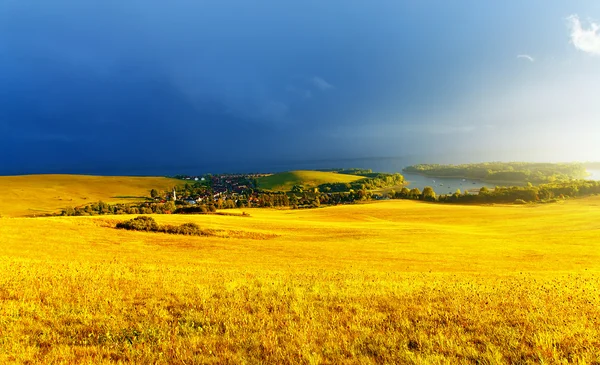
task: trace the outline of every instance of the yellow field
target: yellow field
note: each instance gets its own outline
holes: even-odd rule
[[[101,200],[108,203],[129,202],[134,200],[138,197],[144,197],[149,196],[149,191],[154,188],[160,191],[171,188],[182,182],[178,180],[159,177],[135,177],[103,176],[69,175],[26,175],[22,176],[0,176],[0,215],[7,216],[31,216],[57,212],[68,206],[74,207],[95,202]]]
[[[521,206],[460,206],[397,201],[306,210],[245,209],[251,217],[206,215],[186,216],[154,216],[159,223],[179,224],[192,221],[204,227],[237,232],[276,234],[271,240],[180,236],[115,230],[114,223],[132,216],[29,218],[0,218],[0,363],[94,363],[111,362],[196,364],[203,363],[401,363],[432,364],[563,363],[596,364],[600,361],[600,196],[551,205]]]
[[[263,189],[279,191],[290,191],[294,185],[301,185],[307,188],[313,188],[325,183],[348,183],[365,178],[361,176],[344,174],[332,172],[327,172],[308,170],[299,170],[295,171],[285,172],[262,177],[258,179],[258,186]]]

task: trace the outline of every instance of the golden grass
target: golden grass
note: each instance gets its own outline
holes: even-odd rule
[[[308,170],[299,170],[295,171],[285,172],[262,177],[258,179],[258,184],[260,188],[269,190],[282,191],[290,191],[294,185],[301,185],[307,188],[316,187],[319,185],[326,183],[348,183],[365,178],[361,176],[344,174],[332,172],[327,172]]]
[[[182,182],[178,180],[160,177],[131,177],[109,176],[67,175],[22,175],[20,176],[0,176],[0,191],[2,192],[0,202],[0,215],[7,216],[25,216],[42,215],[59,211],[68,206],[73,207],[99,201],[100,200],[111,203],[128,202],[135,201],[137,197],[147,197],[151,189],[166,190]]]
[[[193,221],[203,228],[278,235],[268,240],[209,237],[193,237],[114,230],[114,223],[132,216],[29,218],[0,218],[0,363],[215,363],[457,363],[570,363],[589,364],[600,363],[600,198],[594,197],[552,205],[526,206],[450,206],[409,201],[395,201],[308,210],[249,209],[250,217],[208,215],[180,216],[152,216],[161,224],[178,224]]]

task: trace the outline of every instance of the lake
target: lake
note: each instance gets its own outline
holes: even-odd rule
[[[409,188],[417,187],[421,190],[426,186],[432,187],[436,193],[441,194],[453,193],[459,188],[461,191],[475,189],[480,190],[478,189],[484,186],[492,188],[498,185],[503,186],[506,184],[501,184],[487,183],[476,180],[467,180],[463,182],[462,179],[438,178],[432,178],[416,174],[402,173],[406,180],[410,182]],[[600,170],[588,170],[591,175],[585,179],[600,181]],[[517,184],[509,184],[512,185],[519,185]]]
[[[589,169],[587,170],[591,175],[586,178],[590,180],[595,180],[600,181],[600,170]]]
[[[485,186],[489,188],[493,188],[498,184],[488,183],[477,180],[454,178],[433,178],[417,174],[403,173],[405,180],[409,182],[409,188],[418,188],[422,191],[424,187],[428,186],[432,187],[437,194],[453,194],[458,188],[463,192],[466,190],[472,191],[474,190],[478,191],[481,187]]]

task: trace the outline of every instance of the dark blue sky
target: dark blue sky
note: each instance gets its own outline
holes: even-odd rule
[[[600,160],[600,104],[597,97],[600,80],[600,3],[596,1],[470,1],[199,1],[64,1],[2,0],[0,6],[0,174],[47,172],[146,173],[161,174],[165,166],[187,168],[221,165],[255,167],[275,161],[408,155],[413,154],[446,155],[458,153],[494,159]]]

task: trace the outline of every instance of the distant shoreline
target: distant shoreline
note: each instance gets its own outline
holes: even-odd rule
[[[512,184],[516,184],[525,185],[528,183],[521,181],[499,180],[495,180],[481,179],[471,178],[463,176],[436,176],[418,172],[403,172],[404,176],[407,174],[413,174],[432,178],[445,179],[463,179],[473,181],[486,183],[493,184]]]

